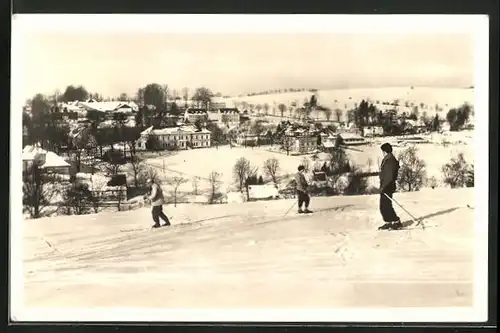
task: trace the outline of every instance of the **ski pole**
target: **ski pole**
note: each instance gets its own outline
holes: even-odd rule
[[[388,198],[394,203],[396,204],[408,214],[412,219],[414,223],[416,223],[417,227],[420,223],[421,224],[423,229],[425,229],[425,227],[421,220],[417,220],[413,215],[400,204],[394,199],[389,196],[385,193],[383,194]]]
[[[292,205],[290,207],[286,212],[284,215],[285,217],[295,205],[297,202],[298,201],[294,200]]]

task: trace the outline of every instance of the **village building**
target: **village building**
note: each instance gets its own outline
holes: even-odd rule
[[[240,121],[240,111],[236,108],[220,108],[215,111],[208,111],[208,120],[216,123],[220,125],[226,125],[231,127],[239,125]]]
[[[62,174],[69,175],[70,164],[64,160],[64,159],[53,152],[42,149],[39,147],[31,145],[27,145],[23,150],[22,155],[23,171],[28,171],[36,162],[40,168],[44,173],[53,174]]]
[[[322,133],[320,134],[321,140],[321,146],[323,151],[328,152],[329,152],[337,146],[336,144],[337,142],[337,136],[332,134],[333,133],[325,134],[327,133]]]
[[[301,128],[295,129],[295,130],[290,127],[285,132],[285,142],[290,153],[295,154],[305,154],[314,153],[318,148],[318,136],[308,130]]]
[[[300,154],[304,154],[313,153],[317,150],[318,146],[317,145],[317,137],[309,134],[308,133],[295,137],[295,142],[293,146],[292,147],[292,152]]]
[[[210,109],[213,110],[217,110],[222,108],[226,108],[227,107],[227,103],[222,101],[212,101],[210,104]]]
[[[373,137],[382,136],[384,135],[384,131],[382,126],[366,126],[362,128],[362,136],[365,137]]]
[[[418,133],[422,133],[426,132],[427,128],[425,124],[422,120],[411,120],[411,119],[405,121],[405,130],[411,132]]]
[[[132,120],[139,109],[137,105],[133,102],[108,101],[104,102],[98,102],[92,99],[84,102],[78,102],[78,106],[85,110],[84,114],[86,118],[88,112],[91,111],[103,113],[103,122],[108,122],[100,126],[106,127],[113,123],[116,119],[117,115],[121,114],[125,115],[124,121],[130,123],[126,126],[133,126]]]
[[[238,145],[245,146],[256,146],[258,143],[258,139],[259,139],[257,135],[244,132],[243,133],[239,133],[236,138],[236,142]]]
[[[185,110],[184,117],[184,121],[186,121],[192,124],[193,124],[198,121],[200,121],[204,123],[208,121],[208,113],[206,109],[200,108],[188,108]]]
[[[211,132],[205,128],[199,131],[193,126],[184,126],[158,129],[154,129],[152,126],[142,132],[140,137],[137,141],[137,150],[144,150],[148,149],[147,144],[148,140],[152,137],[155,137],[160,149],[180,149],[180,150],[196,148],[209,148],[211,145]]]
[[[344,132],[346,133],[342,133],[338,134],[338,136],[340,140],[343,145],[350,146],[363,145],[368,143],[363,137],[357,134]]]

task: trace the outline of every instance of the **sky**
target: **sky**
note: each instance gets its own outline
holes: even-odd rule
[[[226,95],[286,88],[313,88],[322,89],[409,86],[465,87],[473,85],[474,63],[474,38],[472,34],[459,33],[425,34],[377,34],[315,33],[293,34],[289,33],[235,34],[200,34],[92,32],[49,32],[27,32],[22,37],[23,53],[18,59],[24,70],[24,95],[28,98],[37,93],[50,94],[57,90],[63,92],[67,84],[82,85],[90,92],[108,96],[117,96],[122,93],[135,94],[137,89],[149,83],[166,84],[180,91],[184,87],[194,88],[204,86]]]

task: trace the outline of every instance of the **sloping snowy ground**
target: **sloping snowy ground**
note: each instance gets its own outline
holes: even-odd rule
[[[310,207],[316,212],[311,215],[296,215],[294,206],[288,215],[283,216],[294,201],[290,200],[207,206],[184,205],[164,207],[173,224],[170,228],[151,230],[150,209],[144,208],[133,211],[83,216],[59,217],[24,221],[23,247],[25,284],[25,305],[40,307],[162,307],[168,308],[221,307],[374,307],[397,306],[471,306],[473,297],[474,218],[472,209],[466,206],[474,201],[474,189],[439,189],[396,194],[396,199],[417,216],[427,216],[427,230],[416,228],[407,231],[379,232],[378,196],[365,196],[314,198]],[[404,221],[409,221],[407,215],[396,209]],[[51,249],[44,240],[53,244]]]

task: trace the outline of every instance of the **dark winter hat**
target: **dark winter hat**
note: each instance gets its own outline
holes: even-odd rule
[[[388,153],[392,153],[393,150],[391,145],[389,143],[385,143],[381,145],[381,150],[384,152]]]
[[[306,170],[305,169],[305,167],[303,165],[299,165],[298,167],[298,171]]]

